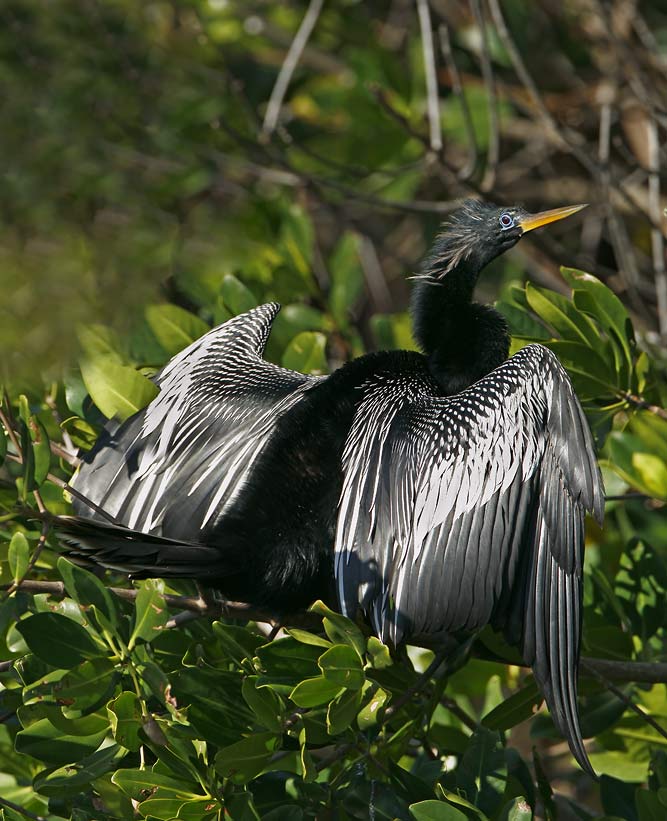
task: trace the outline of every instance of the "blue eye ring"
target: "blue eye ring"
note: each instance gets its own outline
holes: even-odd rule
[[[507,230],[510,228],[514,227],[515,223],[513,217],[507,212],[500,215],[499,220],[500,225],[502,230]]]

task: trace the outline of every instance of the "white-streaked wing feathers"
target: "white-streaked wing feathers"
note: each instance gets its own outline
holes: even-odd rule
[[[217,327],[172,358],[155,379],[161,391],[145,410],[119,427],[112,422],[73,482],[75,489],[133,529],[158,534],[166,531],[174,538],[195,538],[200,530],[213,525],[236,492],[271,433],[277,419],[298,402],[304,391],[318,380],[281,368],[261,358],[278,305],[272,303],[260,306]],[[88,517],[96,516],[85,504],[75,501],[75,512]],[[169,505],[174,496],[179,497],[179,506]],[[104,458],[96,458],[101,449],[105,450]]]
[[[343,453],[344,481],[340,502],[336,544],[336,578],[342,610],[351,617],[359,606],[370,617],[379,637],[394,644],[412,638],[473,632],[489,622],[515,636],[546,695],[558,726],[572,740],[574,753],[585,762],[576,715],[576,662],[579,650],[584,511],[589,509],[602,519],[603,491],[590,432],[569,380],[554,354],[541,345],[529,345],[461,394],[438,397],[426,377],[394,377],[390,389],[381,375],[367,382]]]

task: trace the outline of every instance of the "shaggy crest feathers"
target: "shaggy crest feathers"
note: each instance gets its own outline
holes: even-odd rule
[[[411,278],[437,283],[469,256],[479,238],[479,224],[496,206],[473,199],[463,201],[462,206],[449,216],[443,223],[435,239],[432,253],[424,260],[419,273]]]

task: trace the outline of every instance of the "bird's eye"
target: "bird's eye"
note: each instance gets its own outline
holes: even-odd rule
[[[502,230],[506,230],[514,226],[514,220],[512,216],[508,213],[503,213],[499,218],[500,225]]]

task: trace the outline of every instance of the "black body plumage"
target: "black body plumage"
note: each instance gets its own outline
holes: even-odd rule
[[[503,318],[491,308],[471,302],[479,270],[533,227],[558,218],[470,202],[447,225],[418,277],[412,304],[415,334],[424,354],[401,351],[373,353],[353,361],[326,378],[308,377],[268,364],[261,355],[279,305],[266,304],[211,331],[172,360],[156,378],[161,391],[152,404],[120,426],[110,424],[74,480],[74,488],[112,516],[116,525],[75,499],[76,518],[62,519],[57,526],[70,552],[133,575],[196,578],[232,597],[285,614],[322,597],[351,617],[360,609],[383,640],[395,646],[411,639],[454,645],[491,623],[520,648],[578,762],[591,772],[581,737],[576,704],[585,510],[603,519],[603,491],[590,432],[568,378],[553,353],[541,345],[529,345],[507,360],[510,338]]]

